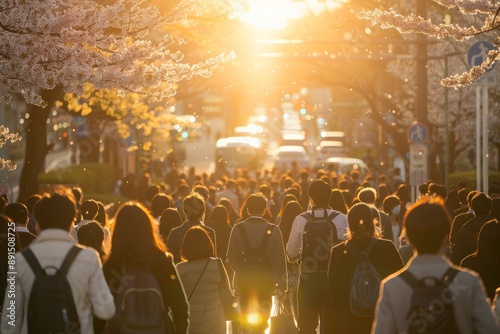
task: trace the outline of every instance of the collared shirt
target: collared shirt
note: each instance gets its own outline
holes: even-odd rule
[[[92,313],[105,320],[111,319],[115,312],[114,298],[111,294],[103,274],[99,257],[95,250],[88,248],[84,248],[78,254],[70,268],[67,275],[79,317],[81,333],[93,334]],[[1,333],[28,333],[27,322],[27,312],[28,302],[35,276],[29,265],[22,254],[18,252],[16,255],[15,274],[10,275],[15,279],[15,327],[9,324],[8,312],[3,312],[1,319]],[[30,248],[43,268],[51,266],[59,268],[70,249],[75,243],[68,232],[60,229],[48,229],[40,232],[39,237],[30,244]],[[4,310],[10,305],[11,299],[6,295],[4,302]]]
[[[16,225],[15,227],[15,231],[18,232],[23,232],[32,233],[24,226],[20,226]]]

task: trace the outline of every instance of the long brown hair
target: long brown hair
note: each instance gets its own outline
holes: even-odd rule
[[[132,201],[125,203],[118,209],[112,231],[112,240],[111,251],[109,259],[113,259],[124,266],[132,266],[140,262],[145,262],[152,268],[155,264],[155,260],[159,253],[166,253],[166,248],[164,243],[159,235],[154,219],[143,205],[137,202]]]

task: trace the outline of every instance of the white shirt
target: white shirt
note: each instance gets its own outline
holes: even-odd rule
[[[82,333],[94,334],[92,314],[97,315],[100,319],[108,320],[112,318],[115,312],[114,299],[105,280],[99,257],[96,251],[86,247],[79,252],[67,274],[67,278],[71,288],[78,314]],[[15,299],[9,299],[7,293],[4,299],[3,309],[6,310],[12,300],[15,300],[15,326],[9,325],[8,312],[2,312],[0,333],[5,334],[15,333],[28,334],[27,315],[28,302],[35,276],[23,255],[18,252],[15,257],[16,259],[15,270],[17,274],[13,275],[15,279]],[[70,249],[75,244],[68,232],[60,229],[48,229],[40,232],[39,236],[29,246],[37,258],[43,268],[50,266],[59,268]]]
[[[290,259],[294,259],[298,257],[301,251],[302,247],[302,237],[306,223],[307,223],[307,219],[300,215],[298,215],[295,219],[293,223],[288,242],[286,246],[286,250],[287,254]],[[336,227],[339,240],[345,240],[347,232],[348,226],[347,215],[340,213],[333,219],[333,222]],[[316,217],[324,214],[324,209],[317,209],[314,214]],[[330,215],[334,210],[330,209],[327,209],[327,214]]]

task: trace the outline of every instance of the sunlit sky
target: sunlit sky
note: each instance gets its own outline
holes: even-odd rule
[[[342,0],[304,0],[299,2],[290,0],[247,0],[248,10],[243,12],[239,15],[242,21],[245,23],[253,25],[256,29],[282,29],[286,28],[287,19],[296,19],[306,15],[311,12],[319,12],[323,10],[338,7]]]

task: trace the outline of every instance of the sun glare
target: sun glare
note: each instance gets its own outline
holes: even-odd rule
[[[317,14],[322,11],[338,7],[342,1],[336,0],[306,0],[298,2],[290,0],[247,0],[247,9],[238,16],[244,23],[252,25],[257,29],[268,30],[276,30],[285,29],[288,20],[301,18],[311,13]]]

